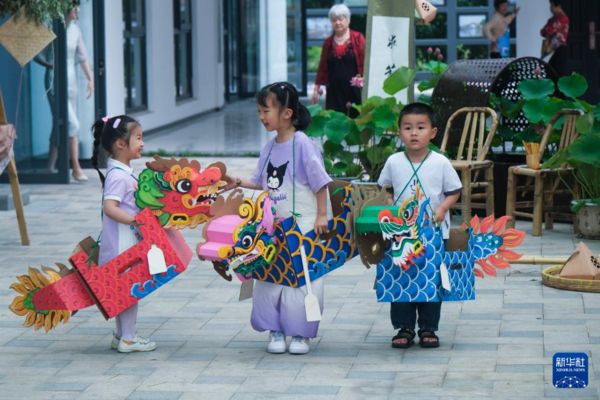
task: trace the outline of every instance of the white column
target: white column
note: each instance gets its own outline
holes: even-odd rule
[[[105,69],[106,90],[107,102],[107,115],[111,116],[125,114],[125,98],[126,94],[124,76],[123,20],[122,7],[110,7],[105,4],[104,10],[105,14],[105,61],[104,65]]]
[[[287,80],[287,15],[286,2],[279,0],[262,0],[260,3],[260,46],[261,86],[274,82]]]
[[[525,57],[527,56],[540,57],[541,51],[542,38],[540,35],[540,30],[551,16],[548,0],[528,0],[516,3],[520,6],[520,11],[517,17],[516,23],[517,27],[516,39],[517,57]]]

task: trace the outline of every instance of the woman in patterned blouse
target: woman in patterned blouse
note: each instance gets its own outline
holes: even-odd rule
[[[567,43],[569,28],[569,19],[562,8],[562,0],[550,0],[550,10],[553,16],[549,19],[541,31],[541,34],[544,38],[542,49],[542,57],[553,52],[552,56],[548,63],[555,69],[559,77],[568,74],[567,59],[568,61]]]

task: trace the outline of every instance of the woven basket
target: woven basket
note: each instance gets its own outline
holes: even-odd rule
[[[575,291],[591,292],[600,293],[600,280],[575,279],[565,278],[561,278],[559,275],[563,267],[562,265],[556,265],[544,269],[542,273],[542,283],[547,286],[559,289]]]

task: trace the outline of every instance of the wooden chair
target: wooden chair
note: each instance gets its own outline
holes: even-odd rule
[[[485,160],[498,125],[498,118],[496,113],[493,109],[486,107],[465,107],[454,112],[448,120],[440,148],[443,154],[446,150],[450,131],[455,121],[460,121],[459,117],[464,117],[464,122],[458,150],[455,159],[451,160],[452,165],[461,177],[462,187],[460,202],[454,207],[460,207],[463,221],[469,222],[473,208],[485,209],[488,215],[494,214],[493,164],[492,160]],[[489,116],[492,120],[488,130],[486,126],[486,120]],[[483,180],[478,176],[483,171]]]
[[[20,191],[20,187],[15,160],[13,155],[8,155],[9,159],[6,168],[8,172],[9,180],[12,192],[13,200],[21,238],[21,244],[25,246],[30,245],[26,224],[22,201]],[[0,92],[0,125],[6,125],[7,122],[2,95]],[[14,127],[9,126],[10,129],[14,131]],[[0,175],[2,172],[0,169]]]
[[[509,167],[508,172],[506,214],[512,217],[508,224],[514,228],[515,217],[523,217],[532,219],[532,236],[542,236],[542,217],[544,217],[546,229],[552,229],[554,216],[560,215],[562,217],[572,219],[572,214],[568,212],[559,212],[554,206],[554,196],[558,194],[571,193],[565,183],[572,175],[572,169],[566,166],[555,169],[533,169],[523,165]],[[581,115],[581,110],[563,109],[556,113],[548,123],[541,139],[539,150],[539,160],[542,160],[554,125],[560,117],[564,117],[560,141],[556,150],[562,149],[570,145],[578,136],[576,129],[576,118]],[[525,196],[528,192],[533,194],[533,200],[518,200],[517,196]],[[531,209],[532,212],[522,211]]]

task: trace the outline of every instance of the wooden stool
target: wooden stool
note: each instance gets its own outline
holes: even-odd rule
[[[514,227],[515,217],[522,217],[532,219],[532,236],[542,236],[542,220],[545,219],[546,229],[552,229],[554,216],[559,216],[572,219],[572,213],[559,211],[554,205],[554,196],[558,194],[570,193],[569,185],[576,190],[577,186],[572,178],[572,168],[564,167],[553,169],[533,169],[523,165],[510,167],[508,171],[506,214],[512,217],[507,226]],[[578,110],[564,109],[556,113],[551,119],[546,127],[540,143],[539,160],[542,160],[553,126],[562,115],[564,119],[558,150],[565,148],[573,142],[578,136],[576,129],[576,119],[582,112]],[[516,197],[529,193],[533,193],[533,200],[520,200]],[[570,179],[574,183],[567,183]]]

